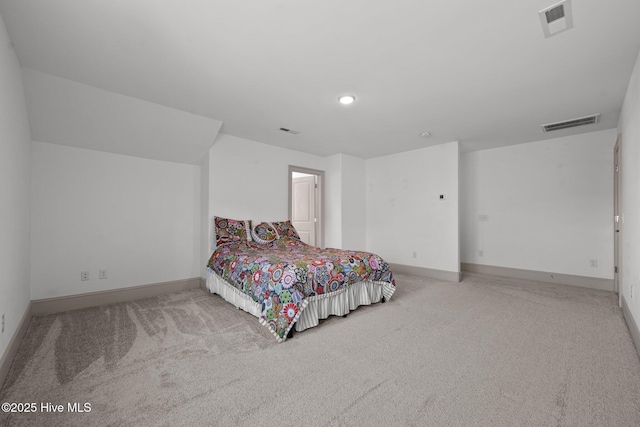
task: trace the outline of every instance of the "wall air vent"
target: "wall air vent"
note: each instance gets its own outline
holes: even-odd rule
[[[286,128],[281,127],[279,130],[289,133],[293,135],[297,135],[301,132],[293,130]]]
[[[600,114],[593,115],[560,122],[558,122],[542,125],[541,126],[544,132],[548,132],[580,126],[597,123],[599,119]]]
[[[547,38],[559,33],[567,30],[573,27],[571,0],[565,0],[540,11],[539,16],[545,37]]]

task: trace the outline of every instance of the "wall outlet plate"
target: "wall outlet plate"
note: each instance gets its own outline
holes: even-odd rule
[[[89,279],[89,271],[82,271],[81,274],[81,281],[88,281]]]
[[[99,279],[107,279],[108,277],[108,271],[106,269],[102,269],[100,270],[99,271]]]

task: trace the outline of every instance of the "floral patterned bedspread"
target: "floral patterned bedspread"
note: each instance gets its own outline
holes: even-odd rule
[[[261,323],[268,327],[280,342],[284,340],[306,306],[308,298],[338,292],[351,284],[363,281],[377,281],[389,283],[395,287],[395,282],[387,263],[378,256],[372,253],[342,250],[329,248],[322,249],[308,245],[295,238],[285,237],[267,245],[250,242],[239,242],[229,243],[219,246],[211,256],[207,265],[209,269],[225,279],[262,306]]]

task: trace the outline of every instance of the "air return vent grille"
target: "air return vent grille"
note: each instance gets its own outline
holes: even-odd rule
[[[301,132],[293,130],[286,128],[282,127],[278,129],[281,131],[286,132],[295,135],[297,135]]]
[[[548,132],[580,126],[597,123],[599,119],[600,114],[593,115],[574,119],[542,125],[544,132]]]
[[[565,0],[561,2],[540,11],[539,16],[544,34],[546,38],[567,30],[573,27],[571,0]]]
[[[560,5],[546,11],[545,12],[546,22],[549,24],[557,20],[565,17],[564,6],[565,5],[561,4]]]

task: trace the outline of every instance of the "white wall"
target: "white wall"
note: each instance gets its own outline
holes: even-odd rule
[[[210,203],[210,156],[208,150],[201,160],[200,169],[200,249],[198,262],[200,263],[200,277],[207,278],[207,270],[205,257],[207,257],[212,246],[213,238],[211,234],[210,221],[208,220]]]
[[[332,188],[330,192],[326,192],[326,207],[325,224],[328,231],[325,235],[325,246],[353,250],[366,250],[366,188],[365,184],[366,172],[366,160],[343,154],[338,154],[326,158],[326,172],[325,177],[328,188]]]
[[[613,278],[613,148],[616,138],[615,128],[580,135],[461,154],[461,227],[462,233],[461,254],[462,262],[609,279]],[[478,215],[488,215],[488,222],[479,221]],[[598,268],[589,267],[592,259],[597,260]]]
[[[29,212],[30,208],[29,189],[29,165],[30,133],[20,68],[1,17],[0,18],[0,316],[5,315],[5,330],[0,335],[0,357],[4,354],[9,342],[26,310],[30,300],[29,281],[29,254],[30,234]]]
[[[367,160],[366,164],[367,250],[376,253],[389,262],[450,272],[459,272],[458,186],[458,141],[445,144]],[[445,194],[445,200],[439,200],[439,194]]]
[[[218,216],[239,219],[249,219],[255,222],[288,220],[288,199],[289,165],[321,170],[325,170],[325,158],[292,150],[272,146],[262,143],[220,133],[209,151],[209,204],[206,221],[209,225],[208,235],[213,236],[213,217]],[[205,263],[212,251],[214,242],[210,240],[208,253],[203,258]],[[324,188],[327,194],[332,191],[332,185],[328,184]],[[325,177],[331,180],[331,174],[326,173]],[[329,228],[326,232],[330,235],[334,231]]]
[[[627,91],[621,114],[618,131],[622,134],[621,155],[621,211],[623,218],[623,223],[621,229],[622,248],[621,253],[621,272],[620,276],[621,292],[630,310],[636,324],[636,329],[640,329],[640,265],[640,55],[639,53]],[[631,286],[635,288],[631,298]]]
[[[31,276],[32,300],[199,277],[201,272],[200,255],[200,166],[166,162],[40,142],[32,142]],[[108,279],[98,280],[98,269],[108,269]],[[90,281],[80,281],[80,271],[90,271]]]
[[[342,197],[343,155],[338,154],[325,158],[325,247],[339,248],[343,248],[343,238]]]
[[[349,155],[342,155],[342,178],[341,185],[342,189],[341,193],[342,199],[342,248],[347,249],[365,251],[367,247],[366,242],[366,182],[366,161]]]

